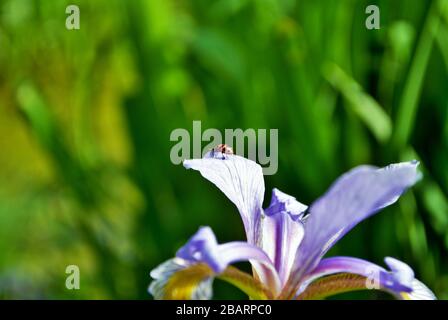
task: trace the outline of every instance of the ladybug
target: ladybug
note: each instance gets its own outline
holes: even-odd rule
[[[211,150],[211,156],[214,157],[215,157],[215,153],[220,153],[222,157],[221,159],[225,159],[226,158],[225,155],[233,155],[233,149],[229,146],[225,144],[219,144]]]

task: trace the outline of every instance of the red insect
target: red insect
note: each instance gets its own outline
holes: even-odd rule
[[[215,153],[219,153],[222,155],[222,159],[225,159],[225,155],[233,155],[233,149],[229,146],[225,144],[219,144],[211,150],[211,156],[214,157],[215,157]]]

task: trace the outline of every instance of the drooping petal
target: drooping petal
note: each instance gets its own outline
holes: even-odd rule
[[[192,264],[180,258],[173,258],[163,263],[151,271],[150,275],[154,279],[151,283],[148,290],[151,295],[157,300],[207,300],[212,298],[212,291],[213,273],[210,268],[203,264]]]
[[[296,254],[292,275],[289,281],[289,294],[291,295],[306,274],[316,266],[322,257],[337,241],[357,224],[386,206],[394,203],[405,190],[416,182],[420,176],[417,170],[418,161],[394,164],[381,169],[375,167],[365,166],[358,167],[341,176],[323,196],[313,203],[309,210],[309,216],[305,224],[305,235]]]
[[[255,162],[236,155],[227,154],[223,155],[216,152],[212,154],[208,153],[203,159],[184,160],[184,167],[196,170],[200,172],[202,176],[214,184],[235,204],[239,211],[245,228],[248,242],[254,244],[258,243],[260,220],[263,213],[262,209],[262,205],[265,189],[262,168]]]
[[[411,268],[406,264],[398,260],[389,257],[384,260],[391,270],[389,271],[380,266],[361,259],[349,257],[333,257],[321,260],[317,267],[310,273],[305,278],[297,294],[299,299],[310,299],[321,298],[339,293],[357,290],[381,290],[386,291],[401,299],[435,299],[434,294],[425,286],[421,282],[414,278],[414,274]]]
[[[274,188],[272,195],[271,204],[265,211],[265,215],[262,225],[262,239],[261,244],[263,249],[274,263],[274,265],[279,274],[282,286],[288,278],[294,259],[295,254],[304,234],[304,230],[303,225],[299,218],[307,207],[299,202],[294,198]]]
[[[230,264],[242,261],[249,261],[253,266],[262,283],[272,292],[272,296],[276,295],[279,291],[280,287],[280,281],[277,273],[272,263],[266,253],[258,247],[245,242],[233,242],[222,244],[217,243],[215,235],[209,227],[201,227],[196,234],[192,236],[188,242],[181,248],[177,252],[176,257],[162,264],[151,272],[151,276],[154,280],[151,284],[149,290],[157,300],[159,298],[167,299],[175,297],[177,299],[197,299],[210,298],[212,290],[211,289],[213,278],[226,272]],[[227,274],[228,277],[233,278]]]
[[[420,281],[418,279],[414,279],[412,283],[412,291],[407,293],[408,292],[403,292],[400,294],[400,298],[404,300],[437,300],[437,298],[433,292],[425,285]]]
[[[242,261],[254,261],[262,263],[269,266],[272,266],[272,262],[266,253],[258,247],[249,243],[240,241],[218,244],[215,235],[210,227],[201,227],[190,239],[184,246],[180,248],[176,254],[176,256],[192,263],[205,263],[216,273],[220,273],[230,264]]]
[[[215,236],[210,227],[201,227],[188,241],[186,244],[177,251],[176,256],[186,261],[197,263],[202,262],[206,264],[216,273],[222,272],[228,264],[228,258],[218,255],[218,244]]]
[[[260,282],[255,279],[249,274],[241,271],[229,265],[221,274],[214,274],[210,268],[204,264],[191,264],[186,262],[179,258],[173,258],[162,264],[152,271],[150,276],[154,278],[148,289],[149,293],[157,300],[207,300],[212,298],[213,292],[212,285],[215,277],[233,285],[245,292],[250,298],[260,300],[269,299],[273,298],[270,291]]]
[[[415,277],[415,276],[414,272],[410,266],[403,262],[394,258],[390,257],[386,257],[385,262],[389,268],[393,273],[397,281],[402,284],[408,288],[412,288],[412,283]]]
[[[396,278],[402,283],[411,288],[411,291],[405,292],[400,292],[396,297],[406,300],[435,300],[437,299],[433,292],[424,284],[414,277],[414,273],[412,269],[406,264],[396,259],[390,257],[386,257],[385,261],[389,268],[393,271]]]
[[[330,258],[322,259],[316,268],[306,276],[305,284],[313,281],[318,278],[328,275],[340,273],[347,273],[359,275],[367,278],[370,282],[365,282],[366,287],[377,288],[375,289],[386,288],[394,292],[410,292],[411,288],[410,286],[413,277],[409,280],[409,274],[408,270],[404,271],[404,275],[401,271],[395,270],[389,272],[382,267],[367,261],[358,258],[346,257],[334,257]]]

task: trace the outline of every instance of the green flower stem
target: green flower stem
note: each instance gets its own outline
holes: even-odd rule
[[[393,140],[394,147],[400,148],[404,147],[411,133],[415,118],[420,95],[426,70],[434,42],[438,33],[441,22],[441,14],[447,5],[448,0],[434,1],[429,11],[428,16],[423,29],[407,79],[397,112],[396,125]]]

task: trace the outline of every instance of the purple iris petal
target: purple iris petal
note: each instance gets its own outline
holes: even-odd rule
[[[404,292],[411,292],[412,290],[413,272],[411,268],[402,262],[392,258],[385,258],[389,262],[393,261],[394,266],[399,265],[399,268],[391,268],[391,271],[388,271],[382,267],[367,261],[361,259],[349,257],[333,257],[321,260],[316,268],[311,273],[307,274],[299,293],[303,291],[309,283],[323,276],[340,273],[347,273],[359,275],[366,277],[366,289],[385,289],[396,295],[398,295]]]
[[[231,242],[223,244],[218,244],[215,236],[210,227],[201,227],[190,239],[184,246],[180,248],[175,256],[191,262],[202,262],[208,264],[213,271],[220,274],[229,265],[236,262],[253,260],[261,262],[268,265],[272,265],[272,262],[265,252],[258,247],[245,242]]]
[[[217,273],[221,272],[225,269],[227,265],[227,261],[222,257],[218,256],[218,244],[215,236],[211,228],[207,227],[201,227],[189,240],[184,246],[180,248],[176,254],[176,256],[183,259],[187,261],[199,262],[203,262],[207,264]]]
[[[271,202],[269,206],[265,211],[266,215],[271,215],[275,214],[279,212],[287,212],[291,217],[295,219],[300,218],[303,213],[305,212],[308,207],[305,205],[297,201],[295,197],[289,195],[281,191],[276,188],[274,188],[272,192]]]
[[[412,291],[408,293],[403,293],[398,297],[405,300],[437,300],[437,298],[434,294],[428,287],[418,280],[414,279],[412,282]]]
[[[235,242],[219,245],[210,228],[201,228],[176,255],[189,263],[207,263],[215,273],[220,273],[231,263],[239,261],[250,261],[259,279],[272,290],[273,296],[277,296],[281,287],[285,288],[280,296],[289,297],[295,293],[301,293],[309,283],[322,276],[337,273],[351,273],[367,277],[376,276],[380,287],[402,298],[435,298],[431,291],[415,278],[413,272],[406,264],[391,258],[385,259],[391,271],[361,259],[340,257],[321,260],[324,254],[344,235],[358,223],[381,209],[395,202],[404,191],[418,180],[417,161],[397,164],[380,169],[369,166],[358,167],[339,178],[324,196],[317,200],[308,210],[309,214],[304,218],[307,207],[292,197],[274,188],[270,206],[263,213],[262,204],[264,192],[264,183],[261,167],[254,162],[238,156],[208,153],[203,159],[185,160],[184,167],[200,171],[201,175],[213,183],[237,206],[243,221],[249,243],[243,242]]]
[[[395,202],[404,191],[418,180],[419,176],[417,169],[418,161],[396,164],[380,169],[375,167],[365,166],[358,167],[341,176],[332,186],[326,194],[312,204],[309,210],[310,214],[305,225],[305,235],[297,251],[290,281],[290,287],[297,286],[300,282],[319,262],[322,257],[337,241],[357,224],[384,207]]]
[[[218,244],[215,236],[210,227],[201,227],[196,234],[194,234],[186,244],[177,251],[176,256],[190,263],[205,263],[216,273],[220,273],[224,271],[227,266],[236,262],[249,261],[256,271],[262,282],[272,287],[274,293],[280,289],[280,281],[277,273],[268,255],[263,250],[256,246],[245,242],[231,242],[223,244]]]
[[[414,300],[435,300],[437,299],[433,292],[417,279],[414,278],[414,273],[411,267],[403,262],[396,259],[390,257],[386,257],[385,260],[386,263],[393,273],[395,279],[405,286],[411,288],[411,290],[406,292],[402,292],[396,296],[400,298]]]
[[[406,264],[403,262],[391,257],[386,257],[385,262],[389,268],[395,275],[396,279],[402,284],[408,287],[408,288],[412,288],[412,283],[414,279],[414,273],[411,267]]]
[[[176,273],[181,271],[191,266],[190,262],[184,260],[180,258],[173,258],[161,264],[151,271],[150,275],[153,279],[148,288],[149,293],[157,300],[165,299],[166,294],[166,288],[170,280]],[[195,300],[207,300],[212,298],[212,287],[213,277],[206,277],[198,283],[196,288],[192,289],[191,292],[190,299]]]
[[[262,214],[262,204],[265,190],[262,169],[258,164],[252,161],[236,155],[229,155],[214,157],[209,153],[202,159],[184,160],[184,166],[199,171],[203,177],[210,181],[218,187],[237,207],[242,218],[246,233],[248,242],[254,244],[258,243],[260,227],[260,218]]]
[[[294,198],[274,188],[270,205],[265,211],[266,215],[263,220],[262,229],[262,240],[261,245],[274,263],[275,267],[279,274],[282,284],[284,284],[287,279],[294,260],[295,253],[303,237],[304,233],[303,225],[299,218],[306,209],[308,207],[300,203]]]

